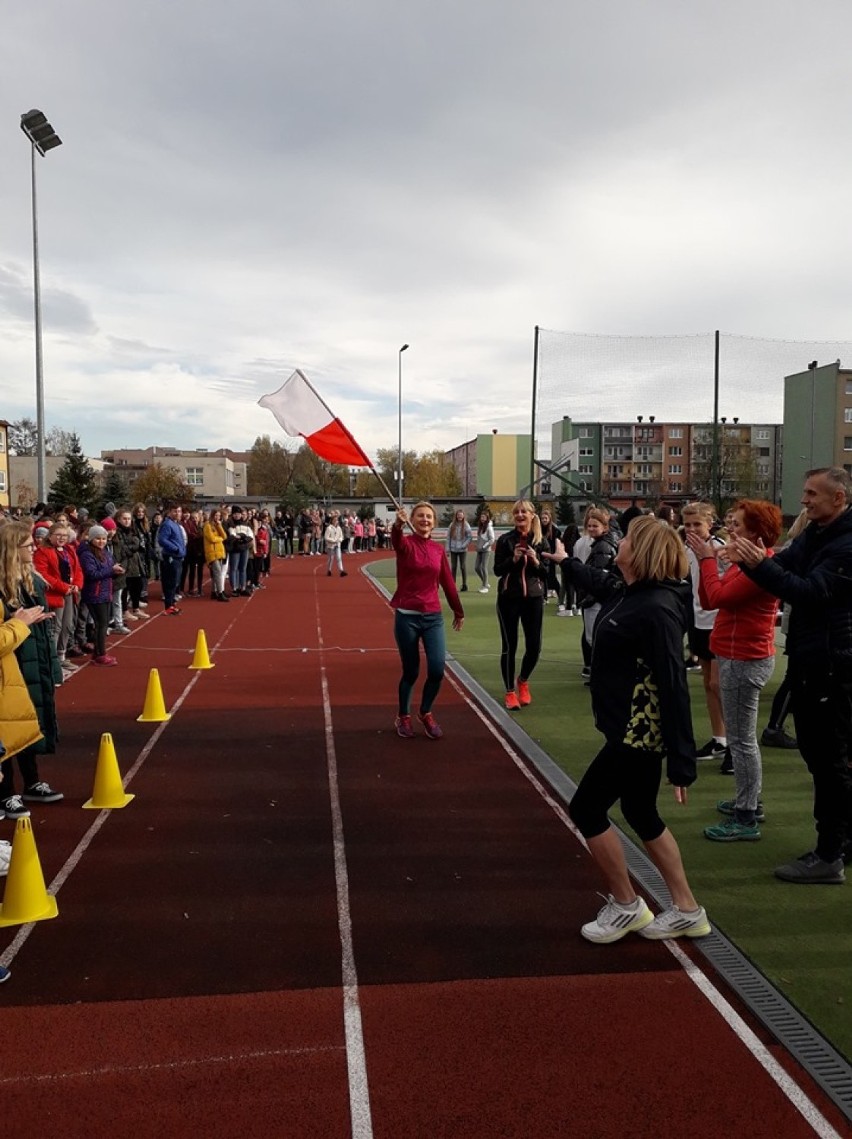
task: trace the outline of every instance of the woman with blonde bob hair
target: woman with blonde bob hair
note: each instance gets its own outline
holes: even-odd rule
[[[500,665],[505,694],[504,704],[508,711],[517,711],[533,702],[528,681],[540,657],[542,638],[543,611],[547,588],[548,564],[542,561],[543,552],[552,552],[542,533],[541,522],[533,504],[528,500],[517,500],[512,509],[514,528],[500,536],[495,547],[494,572],[498,579],[497,613],[501,639]],[[524,652],[519,671],[515,672],[519,633],[519,625],[524,635]]]
[[[658,813],[657,800],[665,760],[666,772],[677,803],[686,803],[688,787],[696,778],[695,747],[682,646],[691,604],[690,586],[684,581],[687,556],[677,533],[651,516],[635,517],[620,544],[616,560],[618,573],[604,572],[567,557],[560,542],[552,560],[562,563],[567,574],[602,603],[593,634],[590,684],[594,717],[606,743],[585,772],[568,810],[607,882],[608,899],[595,920],[581,927],[585,939],[607,945],[634,931],[649,939],[706,936],[711,930],[705,911],[697,903],[688,884],[677,843]],[[609,822],[608,811],[619,801],[625,818],[638,835],[668,886],[673,905],[656,917],[632,887],[620,840]]]

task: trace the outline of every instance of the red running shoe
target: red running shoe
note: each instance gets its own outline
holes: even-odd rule
[[[505,708],[509,711],[516,711],[520,710],[520,703],[517,695],[514,691],[506,692],[505,699]]]
[[[412,723],[411,715],[399,715],[395,720],[395,726],[398,735],[403,738],[413,738],[415,734]]]
[[[518,679],[517,682],[517,688],[520,706],[526,706],[532,703],[532,699],[528,682],[524,680]]]
[[[422,715],[418,714],[418,719],[423,725],[427,736],[432,739],[439,739],[443,737],[443,732],[440,726],[435,719],[434,715],[430,712]]]
[[[100,656],[92,657],[92,664],[100,666],[106,666],[110,667],[118,664],[117,658],[110,655],[104,655]]]
[[[179,615],[182,611],[178,606],[174,605],[169,607],[164,610],[165,615],[176,616],[174,615]]]

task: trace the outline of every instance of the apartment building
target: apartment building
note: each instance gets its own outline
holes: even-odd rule
[[[247,458],[245,452],[231,452],[227,447],[211,451],[204,448],[191,450],[154,446],[141,449],[115,449],[101,452],[101,460],[112,465],[120,472],[134,478],[155,464],[176,469],[185,483],[194,489],[199,497],[215,500],[245,497],[247,485]]]
[[[821,366],[815,361],[806,371],[785,377],[784,392],[785,456],[781,492],[783,510],[788,514],[798,513],[805,473],[809,469],[834,466],[842,467],[852,474],[852,369],[844,369],[838,361]]]

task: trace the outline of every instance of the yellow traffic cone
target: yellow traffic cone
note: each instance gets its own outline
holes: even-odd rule
[[[99,750],[92,797],[83,804],[84,809],[116,809],[125,807],[135,796],[124,792],[121,775],[111,734],[103,733],[101,739]]]
[[[30,818],[18,818],[13,838],[12,849],[3,902],[0,906],[0,927],[24,924],[56,917],[58,910],[56,899],[47,893],[37,851]]]
[[[215,668],[215,666],[210,660],[206,638],[205,630],[199,629],[197,635],[195,650],[193,660],[189,667],[191,670],[202,670]]]
[[[170,714],[165,710],[164,698],[157,668],[152,668],[150,672],[143,711],[141,715],[137,718],[137,722],[163,722],[170,720]]]

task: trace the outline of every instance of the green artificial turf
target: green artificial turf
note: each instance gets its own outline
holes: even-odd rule
[[[796,886],[773,878],[773,866],[792,860],[815,845],[811,780],[798,751],[763,748],[765,821],[760,842],[713,843],[704,837],[703,828],[723,818],[714,810],[717,800],[734,797],[733,777],[720,775],[718,760],[699,761],[699,779],[690,790],[687,806],[676,805],[669,787],[660,790],[660,811],[680,844],[691,887],[713,921],[847,1058],[852,1058],[852,879],[843,886]],[[517,714],[517,723],[577,782],[603,742],[592,721],[589,693],[580,676],[581,618],[557,617],[555,600],[546,606],[541,660],[530,681],[534,703]],[[499,669],[500,642],[495,613],[495,585],[488,595],[479,595],[477,578],[469,573],[470,591],[463,595],[466,618],[462,633],[454,634],[447,623],[448,651],[500,703],[503,695]],[[701,745],[711,736],[700,673],[689,673],[696,744]],[[786,658],[779,654],[774,676],[762,694],[759,727],[766,725],[773,694],[784,673]],[[389,560],[370,567],[387,588],[393,589],[394,562]],[[637,842],[617,811],[612,818]]]

